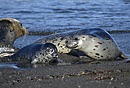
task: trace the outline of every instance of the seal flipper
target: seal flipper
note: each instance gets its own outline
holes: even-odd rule
[[[121,50],[121,53],[119,57],[123,59],[128,59],[128,58]]]
[[[69,53],[66,54],[72,55],[78,57],[82,56],[86,56],[86,54],[85,53],[81,51],[76,49],[72,49]]]
[[[116,58],[114,59],[117,60],[121,60],[128,59],[128,55],[127,57],[122,51],[120,51],[120,55]]]

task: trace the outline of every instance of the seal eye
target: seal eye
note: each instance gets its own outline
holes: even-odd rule
[[[21,28],[23,26],[21,22],[20,24]]]
[[[73,39],[76,40],[80,40],[77,38]]]
[[[52,49],[49,50],[52,52],[54,52],[54,50]]]

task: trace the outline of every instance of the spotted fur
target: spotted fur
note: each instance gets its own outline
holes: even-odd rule
[[[43,63],[43,64],[51,62],[52,60],[56,60],[58,56],[58,54],[57,49],[55,45],[51,43],[46,43],[44,44],[32,44],[24,47],[14,54],[15,55],[10,56],[10,59],[13,61],[19,61],[23,63],[25,62],[28,63],[29,62],[33,64],[38,63]]]
[[[74,36],[74,38],[70,40],[69,39],[67,44],[66,44],[68,48],[75,49],[77,49],[81,51],[87,55],[88,56],[94,59],[99,60],[114,59],[116,59],[118,57],[126,58],[126,57],[121,51],[114,40],[113,39],[107,31],[100,29],[96,30],[94,33],[93,31],[95,30],[92,30],[89,34],[85,35],[84,34],[82,35],[78,35]]]

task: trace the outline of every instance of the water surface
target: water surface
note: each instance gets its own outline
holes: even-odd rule
[[[23,25],[27,27],[29,31],[55,31],[60,32],[70,30],[83,29],[97,27],[103,28],[107,30],[129,30],[130,28],[130,0],[84,0],[10,0],[0,0],[1,5],[0,6],[0,18],[6,17],[10,17],[15,18],[19,20],[23,23]]]

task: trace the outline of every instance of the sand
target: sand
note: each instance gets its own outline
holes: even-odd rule
[[[20,70],[22,69],[7,68],[7,67],[0,68],[0,84],[1,88],[24,88],[96,88],[127,88],[130,86],[129,81],[130,83],[130,71],[129,66],[130,68],[130,63],[126,63],[125,59],[120,61],[95,61],[87,63],[81,64],[63,65],[58,65],[60,66],[54,65],[44,66],[40,66],[36,68],[24,69]]]

